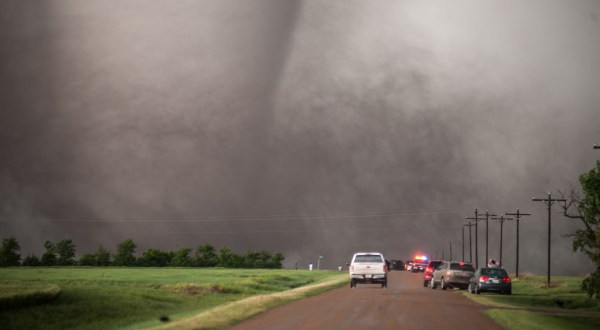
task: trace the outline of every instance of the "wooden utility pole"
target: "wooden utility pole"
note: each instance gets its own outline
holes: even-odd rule
[[[469,249],[470,249],[469,253],[470,259],[469,257],[469,262],[472,263],[472,242],[471,227],[475,226],[476,225],[470,222],[469,223],[464,225],[465,227],[469,227]]]
[[[525,216],[529,216],[532,214],[526,213],[520,213],[519,209],[517,209],[516,213],[504,213],[507,215],[515,216],[516,218],[517,229],[516,230],[516,277],[520,276],[519,275],[519,221],[520,217]]]

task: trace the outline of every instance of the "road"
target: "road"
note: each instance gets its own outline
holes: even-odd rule
[[[237,324],[229,329],[371,329],[502,329],[483,313],[484,308],[465,297],[456,289],[448,290],[425,288],[422,281],[423,274],[400,271],[389,272],[388,289],[383,289],[378,285],[359,285],[353,290],[349,286],[329,291],[319,295],[284,305]]]

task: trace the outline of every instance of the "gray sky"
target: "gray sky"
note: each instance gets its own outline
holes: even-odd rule
[[[461,257],[461,226],[475,208],[503,213],[517,210],[534,213],[521,223],[521,271],[544,273],[546,268],[547,214],[544,205],[530,200],[577,184],[578,176],[593,167],[600,154],[591,147],[600,141],[600,4],[596,1],[311,1],[94,1],[56,0],[43,2],[14,0],[0,3],[0,236],[16,235],[24,254],[43,252],[43,241],[73,238],[79,253],[94,252],[100,244],[112,251],[121,240],[133,238],[140,253],[150,247],[169,249],[208,243],[240,252],[263,249],[286,254],[286,267],[305,266],[323,254],[325,268],[345,263],[356,250],[381,250],[388,258],[406,259],[418,252],[448,256],[451,242],[455,260]],[[579,226],[556,213],[553,219],[553,269],[558,273],[580,274],[592,269],[585,257],[571,252],[570,239],[561,237]],[[505,223],[503,255],[509,272],[514,265],[515,223]],[[498,257],[499,224],[490,222],[490,255]],[[484,230],[479,227],[480,263],[484,254]]]

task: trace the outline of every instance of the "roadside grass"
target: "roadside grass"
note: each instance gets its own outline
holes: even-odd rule
[[[582,330],[595,330],[600,329],[600,317],[579,316],[557,315],[551,315],[520,310],[508,310],[492,309],[484,312],[505,329],[516,329],[549,330],[575,329]]]
[[[600,300],[588,298],[587,294],[580,288],[584,277],[566,276],[552,276],[550,288],[546,287],[547,278],[543,276],[533,276],[527,274],[518,278],[512,278],[512,295],[504,295],[493,293],[483,293],[479,295],[463,293],[469,298],[481,304],[495,308],[487,310],[486,313],[506,329],[564,329],[568,328],[585,329],[600,329]]]
[[[160,319],[172,321],[189,317],[221,305],[253,296],[288,290],[325,281],[342,275],[338,272],[328,271],[232,269],[209,268],[125,268],[69,267],[41,268],[16,267],[0,269],[1,288],[0,305],[5,302],[6,308],[0,306],[0,322],[2,329],[62,329],[66,328],[81,329],[108,329],[132,327],[137,324],[158,325]],[[58,291],[53,299],[12,304],[10,298],[46,290],[43,288],[53,288]]]

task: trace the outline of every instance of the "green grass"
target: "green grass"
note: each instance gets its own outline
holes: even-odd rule
[[[502,295],[491,293],[484,293],[480,295],[465,293],[468,297],[477,302],[492,307],[498,307],[485,312],[506,329],[600,329],[600,299],[590,299],[580,287],[584,277],[566,276],[556,276],[551,278],[550,288],[546,287],[547,278],[543,276],[535,276],[528,275],[512,279],[512,295]]]
[[[46,287],[60,288],[57,296],[42,303],[36,302],[25,306],[10,306],[0,309],[0,323],[3,329],[24,329],[28,328],[59,329],[69,328],[78,329],[106,329],[123,328],[146,322],[157,322],[161,316],[166,316],[173,320],[188,317],[226,303],[243,299],[251,296],[287,290],[310,284],[322,282],[333,276],[340,276],[338,272],[322,271],[286,270],[210,269],[176,268],[85,268],[78,267],[36,268],[18,267],[0,269],[1,288],[0,301],[8,301],[7,298],[39,291]]]
[[[593,330],[600,328],[600,317],[577,316],[559,315],[552,315],[523,311],[492,309],[485,312],[500,325],[506,329],[529,329],[534,330],[573,329],[584,330],[588,329]]]

